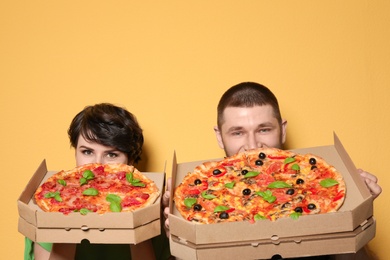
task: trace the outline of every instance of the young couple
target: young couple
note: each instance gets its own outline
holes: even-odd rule
[[[282,148],[286,138],[287,121],[282,119],[277,99],[269,89],[262,85],[252,82],[244,82],[232,87],[223,94],[218,105],[217,125],[214,129],[219,146],[225,150],[226,157],[245,150],[264,146]],[[132,164],[137,162],[140,158],[143,142],[142,130],[138,124],[136,118],[125,109],[109,104],[99,104],[87,107],[74,118],[68,131],[70,141],[75,150],[77,166],[91,162],[108,163],[125,163]],[[100,244],[96,245],[84,244],[77,245],[76,252],[67,252],[76,255],[76,259],[131,259],[169,259],[169,247],[165,238],[162,234],[161,241],[155,242],[153,247],[151,240],[135,245],[106,245]],[[36,244],[26,238],[25,259],[31,259],[35,254],[35,259],[48,259],[51,244]],[[360,169],[359,173],[375,198],[382,192],[375,176]],[[170,178],[167,183],[167,190],[163,196],[165,222],[164,226],[168,237],[169,235],[169,223],[167,218],[169,198],[171,194]],[[115,252],[115,257],[111,254]]]

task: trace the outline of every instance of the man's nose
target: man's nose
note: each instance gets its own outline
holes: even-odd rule
[[[247,145],[247,149],[255,149],[261,147],[261,142],[260,144],[254,135],[250,135],[252,136],[248,136]]]

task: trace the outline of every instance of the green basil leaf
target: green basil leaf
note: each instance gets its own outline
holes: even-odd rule
[[[91,196],[95,196],[99,194],[98,190],[94,188],[87,188],[89,189],[85,189],[82,194],[85,195]]]
[[[216,198],[216,196],[212,194],[208,194],[207,191],[203,191],[201,194],[202,197],[209,200]]]
[[[229,182],[231,183],[227,183],[224,185],[226,188],[233,189],[233,188],[235,184],[235,182]]]
[[[186,198],[184,201],[185,206],[188,206],[186,207],[191,208],[197,201],[197,199],[195,198]]]
[[[113,212],[121,212],[122,208],[120,203],[116,202],[111,202],[110,205],[110,211]]]
[[[293,170],[299,171],[300,170],[300,166],[297,164],[293,164],[292,167]]]
[[[59,193],[57,193],[54,197],[55,200],[59,202],[62,202],[63,201]]]
[[[131,183],[132,186],[143,187],[147,186],[145,185],[147,184],[137,181],[139,182],[135,182]]]
[[[273,195],[271,191],[270,190],[266,190],[265,192],[260,191],[256,192],[255,193],[260,196],[266,201],[270,203],[272,203],[276,201],[276,197],[274,196]]]
[[[55,191],[57,192],[49,192],[44,195],[45,198],[54,198],[56,201],[61,202],[62,202],[62,198],[61,197],[59,191]]]
[[[229,207],[221,205],[220,205],[216,207],[215,206],[214,213],[218,212],[222,212],[227,210],[230,209]]]
[[[126,173],[126,180],[130,183],[134,182],[133,181],[133,174],[131,171],[130,173]]]
[[[281,181],[276,181],[271,183],[266,187],[271,188],[291,188],[293,187],[285,182]]]
[[[261,220],[265,220],[266,218],[266,217],[259,214],[257,214],[254,216],[254,220],[256,221]]]
[[[106,200],[111,203],[119,203],[121,202],[121,198],[117,195],[113,194],[109,194],[106,196]]]
[[[81,178],[80,179],[80,184],[81,186],[87,184],[87,179],[83,177]]]
[[[289,157],[284,160],[284,164],[292,163],[293,162],[297,160],[293,157]]]
[[[259,175],[261,173],[259,172],[252,171],[248,172],[248,173],[244,175],[244,178],[255,177]]]
[[[290,214],[290,217],[295,220],[299,218],[299,217],[303,214],[298,212],[294,212]]]
[[[91,211],[85,208],[81,208],[79,211],[81,215],[87,215],[90,211],[91,213]]]
[[[147,186],[138,179],[134,179],[133,177],[133,173],[131,172],[126,174],[126,180],[133,186],[142,187],[144,187]]]
[[[334,186],[339,184],[336,180],[329,178],[322,180],[320,183],[321,186],[327,188]]]
[[[90,180],[94,178],[95,177],[93,172],[90,170],[86,170],[82,173],[84,174],[82,175],[86,180]]]
[[[47,198],[52,198],[56,196],[56,194],[59,194],[59,192],[49,192],[45,194],[44,197]]]
[[[66,184],[67,184],[65,180],[61,179],[60,180],[59,178],[58,183],[64,186],[66,186]]]

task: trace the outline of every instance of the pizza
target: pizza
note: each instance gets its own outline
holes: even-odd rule
[[[37,204],[43,211],[52,212],[61,212],[65,214],[76,212],[83,214],[90,212],[95,212],[99,214],[110,212],[128,212],[149,206],[154,203],[160,194],[159,190],[154,182],[146,177],[133,166],[122,164],[105,164],[93,163],[77,167],[71,170],[57,172],[46,180],[37,190],[34,197]]]
[[[289,151],[272,148],[261,148],[243,152],[219,161],[210,161],[197,166],[194,171],[187,174],[174,192],[174,200],[176,208],[186,220],[205,224],[238,221],[248,221],[253,222],[264,219],[272,221],[285,217],[298,218],[302,215],[325,213],[337,211],[343,203],[346,195],[346,186],[342,175],[322,158],[312,154],[299,154]]]

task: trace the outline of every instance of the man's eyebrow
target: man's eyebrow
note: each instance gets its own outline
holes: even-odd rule
[[[244,129],[243,127],[239,126],[233,126],[229,128],[228,127],[227,132],[238,131]]]
[[[265,127],[274,126],[275,124],[271,122],[265,122],[260,124],[259,123],[258,127]]]

